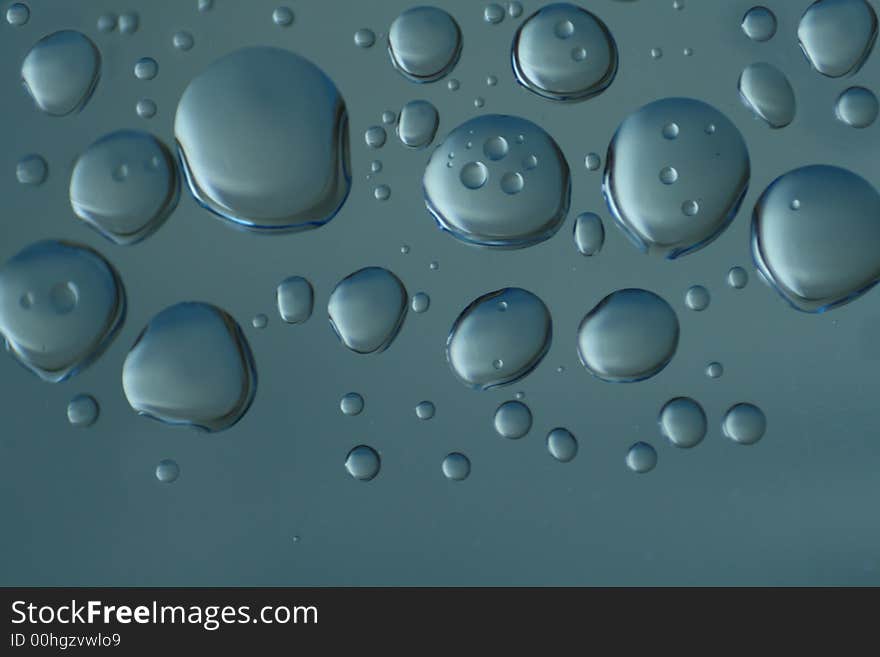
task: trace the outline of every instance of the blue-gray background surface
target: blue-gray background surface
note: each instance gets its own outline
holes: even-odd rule
[[[215,0],[212,11],[199,13],[196,0],[96,1],[30,0],[31,18],[22,28],[0,23],[0,191],[0,261],[40,238],[65,238],[94,246],[119,269],[130,304],[125,326],[103,357],[74,379],[56,386],[39,381],[4,353],[0,359],[0,522],[0,585],[207,585],[880,584],[877,370],[880,365],[880,291],[823,315],[798,314],[757,279],[748,250],[750,212],[758,195],[775,177],[802,164],[825,163],[847,167],[880,187],[880,125],[857,131],[834,120],[833,105],[841,90],[856,83],[880,92],[880,52],[852,78],[830,79],[813,72],[797,46],[795,27],[809,0],[767,0],[780,22],[776,36],[765,44],[750,42],[738,27],[752,0],[688,0],[680,12],[667,0],[583,2],[606,22],[620,49],[620,70],[609,90],[586,102],[557,105],[516,85],[508,58],[517,24],[541,5],[526,0],[524,16],[493,25],[484,22],[482,1],[437,0],[461,25],[465,48],[452,75],[462,86],[414,85],[393,71],[383,44],[390,23],[410,2],[290,0],[296,21],[287,29],[272,24],[275,2]],[[148,130],[170,145],[175,106],[189,79],[223,53],[254,44],[278,45],[301,53],[322,67],[340,88],[350,112],[353,188],[340,214],[324,228],[301,234],[262,237],[234,230],[183,194],[178,209],[154,235],[134,247],[113,246],[72,215],[67,193],[71,164],[83,149],[105,133],[127,127]],[[429,99],[440,111],[439,138],[467,118],[487,112],[518,114],[546,128],[560,144],[573,171],[572,211],[557,236],[533,248],[501,252],[467,246],[438,230],[421,201],[421,174],[430,151],[408,151],[392,136],[378,153],[366,148],[362,133],[386,111],[418,98]],[[742,209],[730,228],[708,248],[673,262],[638,253],[612,224],[600,192],[601,172],[586,171],[584,154],[604,151],[619,121],[646,102],[676,94],[700,98],[720,109],[740,128],[750,149],[753,177]],[[151,315],[186,298],[212,302],[228,310],[246,330],[260,374],[256,402],[238,425],[212,436],[136,417],[123,396],[119,377],[125,353]],[[458,312],[478,295],[511,284],[539,294],[554,315],[554,343],[542,364],[520,384],[489,392],[470,391],[453,376],[443,356],[445,337]],[[660,375],[639,384],[613,385],[594,379],[577,361],[574,332],[582,316],[610,291],[645,286],[671,301],[682,323],[677,356]],[[326,299],[338,279],[368,264],[388,267],[414,292],[430,294],[430,311],[409,316],[390,350],[377,355],[359,356],[342,347],[326,322]],[[38,38],[62,28],[80,29],[100,46],[104,68],[95,94],[80,114],[56,119],[36,111],[20,83],[20,61]],[[799,100],[795,122],[772,132],[739,102],[735,83],[744,65],[768,60],[786,72]],[[706,408],[711,431],[695,450],[677,450],[658,435],[657,414],[664,402],[677,395],[693,396]],[[275,284],[293,273],[310,278],[316,290],[316,314],[303,326],[284,325],[273,308]],[[768,432],[755,447],[738,446],[720,434],[722,412],[738,401],[756,402],[768,416]],[[534,429],[520,441],[503,440],[492,431],[493,409],[521,389],[534,415]],[[606,248],[594,259],[577,254],[571,235],[574,214],[597,211],[606,223]],[[349,477],[342,465],[351,446],[372,444],[382,455],[382,473],[366,485]],[[79,391],[94,394],[103,410],[96,426],[78,430],[67,424],[66,404]],[[557,464],[546,451],[545,436],[556,425],[569,428],[581,442],[577,459]],[[49,179],[39,188],[17,184],[14,167],[21,155],[40,152],[50,164]],[[635,475],[623,465],[627,447],[638,439],[658,449],[659,466],[647,475]],[[141,24],[134,35],[98,32],[97,17],[106,11],[137,10]],[[444,480],[440,463],[451,450],[469,455],[472,474],[464,483]],[[701,314],[685,309],[684,291],[696,282],[709,288],[713,303]],[[171,485],[159,484],[152,471],[163,457],[178,460],[182,475]],[[367,405],[357,418],[340,414],[338,400],[347,391],[360,391]],[[159,61],[159,74],[152,82],[135,79],[132,66],[144,55]],[[743,291],[725,286],[725,274],[733,264],[748,267],[751,282]],[[368,26],[380,37],[370,50],[355,48],[351,35]],[[150,120],[138,118],[134,104],[144,96],[156,101],[159,113]],[[170,38],[183,28],[196,37],[190,52],[174,50]],[[436,418],[420,422],[412,408],[424,398],[436,402]],[[713,359],[724,363],[724,377],[710,381],[703,370]],[[379,203],[371,193],[377,182],[392,186],[391,200]],[[250,318],[261,311],[271,317],[267,329],[252,329]],[[375,157],[385,166],[372,182],[365,179]]]

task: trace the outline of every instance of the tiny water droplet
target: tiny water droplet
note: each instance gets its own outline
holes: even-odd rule
[[[289,7],[283,6],[275,8],[272,14],[272,19],[274,24],[280,27],[289,27],[294,21],[294,15],[292,10]]]
[[[656,60],[662,58],[663,53],[661,49],[656,47],[650,50],[650,54],[652,58]]]
[[[145,57],[140,59],[135,63],[134,70],[135,77],[140,80],[151,80],[155,78],[158,73],[158,63],[153,58]]]
[[[139,15],[133,12],[127,12],[129,13],[124,13],[119,16],[118,25],[119,29],[122,34],[132,34],[136,32],[139,26]]]
[[[835,105],[835,114],[838,120],[851,127],[860,129],[868,127],[874,123],[880,110],[880,104],[874,93],[865,87],[849,87],[838,98]]]
[[[717,362],[712,362],[707,365],[705,372],[707,377],[714,379],[720,378],[723,374],[723,367],[721,363]]]
[[[362,48],[369,48],[374,45],[376,38],[375,33],[371,30],[367,28],[360,28],[354,34],[353,40],[356,46]]]
[[[254,316],[251,322],[252,326],[256,329],[263,329],[267,327],[268,323],[268,319],[267,315],[261,313]]]
[[[117,15],[110,13],[100,15],[95,26],[101,33],[108,33],[114,31],[117,26]]]
[[[577,216],[574,227],[574,240],[576,247],[581,254],[585,256],[593,256],[598,254],[604,245],[605,233],[603,224],[599,216],[594,213],[586,212]]]
[[[192,34],[186,31],[179,31],[174,34],[172,38],[172,44],[175,49],[186,52],[192,49],[194,45],[194,38]]]
[[[601,165],[601,159],[599,155],[595,153],[591,152],[585,156],[585,167],[590,171],[595,171],[599,169]]]
[[[512,18],[517,18],[521,16],[523,12],[523,7],[521,3],[515,0],[507,3],[507,11],[508,15]]]
[[[157,111],[156,103],[151,99],[146,99],[146,98],[138,101],[136,105],[136,112],[139,117],[146,119],[154,117]]]
[[[387,135],[385,129],[381,126],[371,126],[365,131],[364,136],[365,142],[370,148],[377,149],[382,147],[386,143]]]
[[[497,24],[502,22],[505,16],[505,11],[498,3],[489,3],[484,9],[483,15],[484,17],[484,21],[491,24]]]
[[[741,22],[741,28],[744,34],[750,39],[757,42],[764,42],[769,40],[775,35],[777,28],[777,20],[775,15],[769,8],[762,6],[756,6],[749,9],[745,14]]]
[[[734,266],[728,271],[727,278],[727,282],[730,287],[736,289],[741,289],[745,288],[748,282],[748,274],[744,268],[738,266]]]
[[[387,185],[383,184],[375,187],[373,193],[375,199],[381,201],[386,201],[390,198],[391,194],[391,188]]]
[[[22,26],[26,24],[30,17],[30,11],[27,5],[23,3],[14,3],[7,8],[6,15],[6,19],[9,24],[13,26]]]
[[[430,298],[425,292],[419,292],[413,296],[411,303],[412,310],[417,313],[421,314],[427,311],[430,305]]]

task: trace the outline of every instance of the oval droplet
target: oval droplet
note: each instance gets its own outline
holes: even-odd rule
[[[555,428],[547,435],[547,448],[549,453],[558,461],[564,463],[572,461],[577,454],[578,448],[577,440],[571,432],[563,428]]]
[[[447,12],[435,7],[421,6],[408,9],[399,15],[391,24],[388,39],[388,51],[394,68],[406,78],[417,83],[433,82],[442,78],[453,69],[458,60],[461,50],[461,31],[455,20]]]
[[[34,45],[24,58],[21,69],[21,75],[25,88],[38,108],[52,116],[63,116],[81,109],[89,99],[99,79],[101,67],[101,57],[95,44],[82,33],[71,30],[64,30],[47,35]]]
[[[433,141],[439,122],[438,110],[429,102],[424,100],[415,100],[407,103],[401,110],[399,120],[396,129],[397,134],[400,140],[405,146],[418,149],[426,147]]]
[[[574,240],[576,247],[581,254],[585,256],[593,256],[598,254],[601,250],[604,244],[605,235],[604,226],[599,216],[594,213],[586,212],[579,215],[576,219],[574,227]]]
[[[291,276],[279,283],[276,289],[276,303],[279,315],[284,322],[294,324],[299,324],[308,320],[312,314],[314,302],[314,291],[312,285],[306,278],[299,276]]]
[[[391,271],[378,267],[367,267],[351,274],[338,283],[331,294],[328,303],[328,312],[331,326],[344,346],[357,353],[364,354],[385,351],[395,338],[401,327],[407,310],[408,294],[402,282]]]
[[[745,14],[741,22],[741,28],[745,35],[753,41],[758,42],[764,42],[769,40],[775,35],[777,28],[777,22],[775,14],[769,9],[763,6],[756,6],[749,9]]]
[[[764,62],[750,64],[742,71],[738,83],[740,98],[745,106],[772,128],[778,129],[787,126],[794,120],[796,109],[794,92],[785,74],[774,65]]]
[[[530,431],[532,424],[532,415],[530,409],[520,401],[513,400],[502,403],[496,410],[494,417],[494,426],[497,433],[502,437],[510,439],[518,439],[523,437]]]
[[[666,403],[660,411],[658,421],[661,433],[674,445],[681,448],[691,448],[702,442],[706,434],[707,428],[707,419],[703,409],[699,403],[689,397],[677,397]]]

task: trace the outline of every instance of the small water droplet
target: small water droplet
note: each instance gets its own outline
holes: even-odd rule
[[[412,310],[417,313],[421,314],[427,311],[430,305],[430,298],[425,292],[419,292],[413,296],[411,303]]]
[[[353,40],[356,46],[362,48],[369,48],[374,45],[376,38],[375,33],[371,30],[367,28],[360,28],[354,34]]]
[[[655,47],[650,50],[650,54],[652,58],[656,60],[662,58],[663,53],[662,49]]]
[[[665,124],[662,130],[662,135],[665,139],[669,140],[673,140],[677,138],[679,133],[679,127],[676,123],[673,122]]]
[[[153,100],[144,98],[138,101],[136,105],[136,112],[139,117],[146,119],[154,117],[157,111],[156,103]]]
[[[396,129],[397,134],[401,142],[406,146],[412,148],[423,148],[427,146],[433,141],[439,122],[439,116],[436,108],[430,102],[423,100],[417,100],[406,103],[400,113],[400,119]]]
[[[62,116],[81,110],[91,96],[99,80],[101,68],[101,57],[95,44],[82,33],[71,30],[63,30],[44,37],[29,50],[22,63],[21,74],[25,87],[38,109],[52,116]]]
[[[432,261],[429,266],[430,270],[435,271],[439,269],[439,263],[436,261]]]
[[[661,169],[659,175],[659,179],[663,184],[670,185],[676,182],[678,178],[678,174],[677,170],[673,167],[668,166]]]
[[[524,186],[524,180],[522,175],[518,172],[507,172],[502,176],[501,183],[501,189],[506,193],[511,195],[520,193]]]
[[[749,445],[756,443],[763,437],[767,425],[766,417],[761,409],[750,403],[738,403],[730,408],[725,414],[722,424],[722,430],[725,436],[740,444]]]
[[[97,21],[96,26],[99,31],[103,33],[108,33],[114,31],[117,26],[117,15],[110,13],[100,15]]]
[[[294,21],[294,16],[293,12],[289,7],[283,6],[279,6],[272,12],[272,19],[274,24],[281,27],[289,27]]]
[[[417,83],[432,82],[441,78],[450,72],[457,62],[462,48],[461,30],[454,19],[445,11],[437,7],[421,6],[408,9],[402,13],[393,21],[389,31],[388,50],[394,68],[407,79]]]
[[[268,323],[268,319],[267,315],[261,313],[254,316],[251,322],[252,326],[256,329],[263,329],[267,327]]]
[[[692,200],[686,200],[682,205],[682,213],[687,216],[695,216],[699,211],[699,205],[696,201]]]
[[[6,15],[6,19],[9,24],[13,26],[22,26],[26,24],[30,17],[30,11],[27,5],[23,3],[14,3],[7,8]]]
[[[309,319],[313,311],[314,299],[314,291],[312,285],[306,278],[299,276],[291,276],[279,283],[276,289],[276,303],[279,315],[284,322],[294,324],[300,324]]]
[[[512,400],[503,403],[496,410],[494,417],[494,426],[497,433],[502,437],[510,439],[519,439],[526,435],[530,430],[532,425],[532,415],[530,409],[523,402]]]
[[[390,271],[377,267],[367,267],[351,274],[337,284],[330,296],[328,303],[328,312],[331,325],[344,346],[357,353],[364,354],[385,351],[396,336],[403,322],[407,308],[408,295],[401,281]]]
[[[27,185],[41,185],[48,178],[48,165],[44,158],[37,154],[30,154],[20,159],[16,166],[16,177],[19,183]]]
[[[460,87],[460,82],[456,79],[450,79],[447,83],[447,88],[451,91],[457,91]]]
[[[744,268],[738,266],[734,266],[728,271],[727,278],[727,282],[730,287],[736,289],[741,289],[745,288],[748,282],[748,274]]]
[[[352,477],[358,480],[365,481],[370,481],[378,475],[381,465],[380,455],[373,448],[366,445],[360,445],[353,448],[348,454],[345,461],[345,468]]]
[[[590,171],[595,171],[599,169],[601,165],[601,159],[599,155],[595,153],[591,152],[585,156],[585,164],[586,168]]]
[[[485,103],[485,99],[481,97],[478,97],[474,99],[474,107],[476,108],[480,108],[484,107]]]
[[[698,285],[694,285],[689,288],[685,295],[685,305],[691,310],[699,312],[704,310],[710,305],[710,295],[708,291],[704,286]]]
[[[442,472],[447,479],[455,481],[461,481],[466,479],[470,475],[471,465],[469,460],[463,453],[454,452],[447,455],[442,462]]]
[[[723,374],[723,367],[721,363],[717,362],[712,362],[707,365],[705,372],[707,377],[714,379],[720,378]]]
[[[777,28],[777,20],[775,15],[769,8],[762,6],[756,6],[749,9],[745,14],[741,22],[741,28],[745,35],[752,40],[758,42],[764,42],[769,40],[775,35]]]
[[[435,414],[435,405],[430,401],[426,401],[419,402],[415,408],[416,417],[421,420],[428,420],[433,418]]]
[[[169,459],[164,459],[155,467],[155,476],[158,481],[162,483],[172,483],[178,479],[180,472],[180,468],[176,461]]]
[[[693,55],[693,49],[689,47],[685,47],[682,52],[684,56],[688,56],[688,57]]]
[[[485,6],[483,14],[484,20],[486,23],[495,24],[501,23],[505,16],[505,11],[498,3],[491,3]]]
[[[546,442],[548,451],[557,461],[564,463],[572,461],[577,454],[578,448],[578,444],[576,438],[571,432],[564,428],[556,428],[548,433]]]
[[[385,129],[381,126],[371,126],[365,131],[364,136],[365,142],[370,148],[377,149],[382,147],[386,143],[387,135]]]
[[[874,123],[880,110],[880,104],[874,93],[865,87],[850,87],[840,95],[835,105],[835,114],[839,121],[851,127],[860,129],[868,127]]]
[[[677,397],[667,402],[660,411],[658,421],[661,433],[665,437],[674,445],[681,448],[691,448],[703,441],[707,431],[707,419],[703,409],[699,403],[689,397]]]
[[[213,8],[214,4],[214,0],[198,0],[198,4],[197,6],[199,12],[205,12],[209,11]]]
[[[515,0],[507,3],[507,11],[508,15],[512,18],[517,18],[521,16],[523,12],[523,7],[521,3]]]
[[[175,49],[185,52],[191,50],[194,45],[194,38],[192,34],[186,31],[178,31],[172,37],[172,44]]]
[[[68,404],[67,409],[67,417],[70,424],[77,427],[88,427],[92,425],[97,421],[99,414],[99,406],[95,398],[87,394],[79,394],[72,398]]]
[[[151,80],[155,78],[158,73],[158,63],[153,58],[145,57],[140,59],[135,63],[134,70],[135,77],[140,80]]]
[[[491,74],[486,76],[486,84],[491,87],[497,85],[498,81],[498,80],[497,76]]]
[[[118,26],[121,34],[133,34],[138,30],[139,24],[139,15],[133,12],[122,13],[119,17]]]
[[[585,256],[593,256],[598,254],[603,247],[605,236],[604,226],[599,216],[594,213],[586,212],[577,216],[574,227],[574,240],[576,247],[581,254]]]
[[[348,392],[340,399],[340,409],[344,415],[351,416],[359,415],[364,410],[364,399],[358,392]]]
[[[391,194],[391,188],[387,185],[383,184],[375,187],[373,191],[374,199],[381,201],[386,201],[390,198]]]
[[[649,444],[644,442],[637,442],[631,446],[627,453],[625,461],[628,468],[632,471],[640,474],[649,472],[655,468],[658,459],[656,450]]]

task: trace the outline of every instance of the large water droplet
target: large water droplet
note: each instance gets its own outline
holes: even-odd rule
[[[764,42],[769,40],[775,35],[777,27],[777,21],[774,13],[766,7],[762,6],[755,6],[748,10],[743,17],[741,24],[742,31],[752,40],[758,42]]]
[[[275,48],[256,47],[239,50],[217,60],[191,81],[182,95],[175,118],[174,129],[189,187],[198,202],[217,214],[241,226],[259,230],[294,230],[323,225],[335,215],[347,196],[350,187],[348,125],[345,104],[333,82],[311,62],[291,52]]]
[[[352,477],[358,480],[365,481],[369,481],[373,479],[378,475],[381,464],[381,460],[379,455],[373,448],[366,445],[360,445],[353,448],[348,454],[345,461],[345,468]]]
[[[180,469],[176,461],[169,459],[164,459],[156,466],[155,475],[158,481],[162,483],[173,483],[179,477]]]
[[[415,100],[407,103],[401,110],[399,120],[396,129],[398,137],[403,144],[411,148],[424,148],[433,141],[439,122],[438,110],[429,102],[424,100]]]
[[[664,368],[675,354],[679,337],[679,323],[675,312],[666,301],[654,293],[640,289],[623,289],[608,295],[587,314],[581,322],[577,334],[577,347],[581,362],[592,374],[602,380],[612,382],[634,382],[654,376]]]
[[[283,321],[287,323],[298,324],[307,321],[312,313],[314,302],[314,292],[311,283],[303,277],[297,276],[290,276],[278,284],[276,291],[276,303],[279,314]]]
[[[671,400],[664,405],[660,412],[658,420],[661,433],[675,446],[683,448],[690,448],[696,446],[704,439],[707,429],[707,421],[705,413],[699,403],[689,397],[679,397]]]
[[[20,159],[16,166],[16,177],[19,183],[29,185],[39,185],[46,181],[48,174],[48,165],[43,157],[37,154],[31,154]]]
[[[388,51],[395,69],[411,81],[419,83],[436,81],[450,72],[457,62],[461,51],[461,33],[458,25],[448,13],[436,7],[421,6],[408,9],[402,13],[393,21],[389,31],[388,42]]]
[[[454,129],[432,153],[425,171],[423,182],[427,207],[442,228],[461,240],[482,245],[515,248],[528,246],[547,239],[557,231],[568,210],[570,197],[570,179],[568,166],[556,142],[539,126],[518,117],[499,115],[484,115],[468,121]],[[468,154],[468,143],[474,146]]]
[[[70,424],[77,427],[87,427],[92,425],[97,421],[99,414],[99,406],[97,401],[91,395],[85,394],[79,394],[72,398],[68,404],[67,409],[67,417]]]
[[[124,361],[122,379],[124,393],[131,407],[140,414],[174,425],[186,425],[210,431],[219,431],[234,425],[248,410],[255,395],[257,379],[250,347],[237,322],[224,311],[210,304],[199,302],[183,302],[166,308],[152,318],[136,340]]]
[[[497,433],[502,437],[510,439],[517,439],[521,438],[527,434],[531,428],[532,424],[532,415],[530,409],[523,402],[512,400],[503,403],[496,410],[494,417],[494,426]]]
[[[796,107],[794,92],[787,78],[783,72],[771,64],[763,62],[750,64],[742,71],[738,83],[739,94],[744,105],[754,112],[756,116],[762,119],[772,128],[781,128],[790,124],[795,117]]]
[[[603,224],[599,216],[594,213],[587,212],[579,215],[576,219],[574,227],[574,241],[577,248],[580,253],[585,256],[592,256],[598,254],[601,250],[604,243],[605,235]]]
[[[625,119],[616,132],[609,148],[603,185],[606,201],[616,221],[637,246],[644,251],[655,250],[669,258],[675,258],[698,249],[715,239],[733,219],[746,192],[750,174],[749,155],[739,130],[718,110],[700,101],[684,98],[667,98],[646,105]],[[668,185],[658,180],[658,172],[666,166],[674,166],[678,174],[675,184]]]
[[[70,201],[75,214],[108,239],[119,244],[130,244],[140,241],[159,227],[176,206],[180,194],[177,170],[171,155],[162,143],[150,134],[136,131],[118,131],[105,136],[95,142],[77,159],[70,180]]]
[[[625,461],[628,468],[632,471],[640,474],[649,472],[655,468],[658,459],[656,451],[650,444],[643,442],[637,442],[631,446],[627,453]]]
[[[722,424],[722,429],[725,436],[738,443],[748,445],[758,442],[764,435],[767,423],[766,417],[761,409],[750,403],[738,403],[730,408],[725,414]]]
[[[577,454],[578,448],[577,440],[571,432],[564,428],[555,428],[547,434],[547,448],[549,453],[558,461],[565,463],[572,461]]]
[[[367,267],[351,274],[338,283],[331,294],[328,303],[328,312],[331,325],[342,343],[356,353],[364,354],[385,351],[395,338],[403,322],[407,309],[408,294],[402,282],[391,271],[378,267]]]
[[[877,117],[880,106],[877,98],[873,92],[863,87],[849,87],[839,97],[835,106],[835,115],[842,122],[851,127],[858,128],[865,128],[873,124]]]
[[[804,13],[798,26],[797,34],[800,47],[815,70],[828,77],[839,77],[857,72],[870,53],[876,39],[878,24],[876,13],[866,0],[817,0]]]
[[[523,22],[514,37],[512,56],[513,68],[518,81],[527,89],[545,98],[564,101],[582,100],[596,95],[608,87],[616,75],[618,60],[617,47],[605,24],[595,15],[577,6],[565,3],[546,5]]]
[[[793,307],[806,312],[820,312],[855,299],[875,284],[880,277],[880,194],[863,178],[845,169],[823,165],[812,165],[788,172],[771,183],[756,203],[752,227],[752,254],[760,273]],[[801,202],[797,210],[792,209],[791,198]]]
[[[78,31],[65,30],[48,35],[34,45],[23,60],[21,74],[24,85],[39,109],[53,116],[64,116],[82,108],[91,96],[100,75],[101,59],[98,49],[90,39]]]
[[[519,288],[504,288],[479,297],[463,310],[453,325],[447,340],[446,354],[453,371],[466,385],[478,389],[487,389],[517,381],[533,370],[543,358],[549,348],[552,336],[552,320],[547,307],[536,295]]]
[[[470,460],[463,453],[454,452],[447,455],[442,462],[442,472],[447,479],[455,481],[460,481],[464,480],[469,476],[471,468]]]
[[[0,332],[5,340],[7,348],[18,361],[46,381],[57,382],[68,378],[85,367],[103,352],[122,323],[125,311],[125,296],[121,281],[112,266],[97,253],[87,247],[60,241],[42,241],[30,245],[8,260],[0,269]]]

